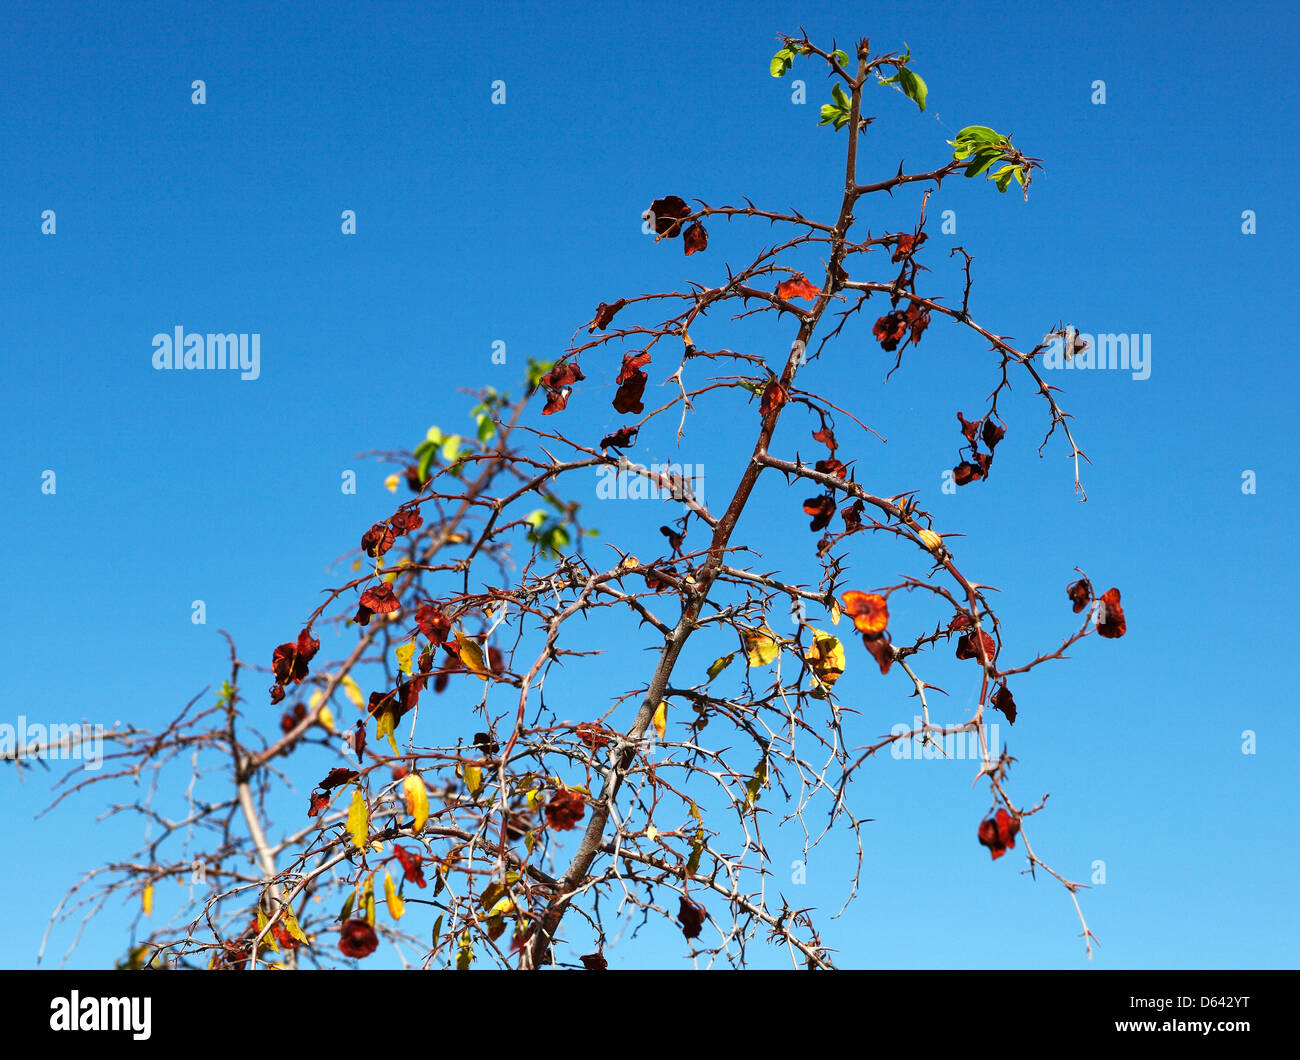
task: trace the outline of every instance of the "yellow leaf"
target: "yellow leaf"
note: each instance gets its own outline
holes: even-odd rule
[[[466,668],[485,682],[488,678],[488,670],[484,662],[484,656],[482,648],[472,639],[458,630],[455,635],[457,647],[457,653]]]
[[[150,916],[152,911],[153,897],[153,884],[148,882],[143,889],[141,899],[142,910],[145,916]]]
[[[279,949],[275,939],[275,934],[272,930],[264,936],[260,945],[261,948],[267,948],[279,954]],[[256,916],[257,929],[259,936],[265,930],[270,919],[259,909]]]
[[[501,915],[514,909],[515,905],[514,899],[508,895],[506,895],[497,900],[488,912],[488,917],[493,917]]]
[[[765,627],[757,631],[748,632],[744,634],[744,643],[749,667],[768,665],[775,660],[780,651],[780,643],[772,631]]]
[[[358,708],[362,707],[364,703],[364,698],[361,689],[349,673],[343,677],[340,683],[349,700]]]
[[[466,970],[471,966],[473,958],[473,951],[470,933],[466,932],[462,934],[459,942],[457,959],[456,964],[457,970]]]
[[[309,709],[313,709],[322,701],[322,693],[319,689],[312,692],[311,696],[309,697],[308,704]]]
[[[934,553],[938,554],[943,548],[941,535],[929,529],[919,529],[918,536],[927,549]]]
[[[667,705],[666,701],[661,701],[652,718],[652,723],[657,734],[660,740],[663,740],[666,732],[667,718]]]
[[[398,893],[396,886],[389,871],[385,869],[384,884],[385,899],[389,914],[395,921],[400,919],[404,913],[404,901]]]
[[[831,620],[833,625],[838,625],[840,621],[842,612],[839,603],[837,599],[832,598],[830,612]]]
[[[397,490],[401,479],[399,474],[395,473],[388,476],[384,481],[385,487],[391,492],[395,493]]]
[[[398,647],[395,652],[401,674],[412,675],[412,660],[416,646],[414,640]]]
[[[525,797],[528,808],[532,810],[537,809],[542,799],[543,793],[543,789],[539,787],[528,791]]]
[[[359,789],[354,789],[347,819],[346,829],[352,838],[354,846],[358,849],[365,849],[368,834],[367,805],[364,797]]]
[[[651,841],[655,841],[660,833],[654,825],[649,825],[646,830],[646,837]]]
[[[335,721],[331,709],[327,706],[321,709],[318,716],[321,725],[331,732],[335,731]]]
[[[376,731],[376,740],[387,738],[395,755],[400,754],[394,736],[396,721],[396,714],[386,709],[378,717]]]
[[[426,784],[418,773],[410,772],[403,779],[402,787],[408,813],[414,817],[413,829],[417,834],[422,830],[429,816],[429,804]]]
[[[809,627],[813,635],[813,642],[805,656],[811,667],[819,683],[826,688],[833,686],[845,669],[845,654],[842,643],[835,637],[822,631]],[[817,696],[820,689],[812,693]]]
[[[292,938],[303,944],[309,944],[310,940],[301,927],[292,909],[286,908],[281,921]]]
[[[464,778],[467,789],[471,796],[477,795],[478,791],[482,788],[483,783],[481,767],[471,765],[464,768]]]

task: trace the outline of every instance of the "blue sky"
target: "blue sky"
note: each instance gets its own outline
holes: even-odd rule
[[[842,185],[842,136],[816,124],[827,86],[811,69],[804,107],[766,69],[780,31],[910,51],[930,90],[925,114],[892,90],[871,88],[862,179],[942,166],[957,128],[991,124],[1046,164],[1028,200],[956,176],[930,199],[929,289],[961,296],[947,248],[959,242],[975,256],[972,315],[1027,348],[1054,325],[1151,336],[1151,377],[1110,370],[1052,374],[1088,464],[1079,504],[1060,432],[1037,458],[1047,410],[1022,380],[1001,408],[1009,427],[991,479],[946,496],[939,487],[960,443],[954,411],[981,416],[997,365],[982,345],[937,322],[893,378],[865,317],[799,378],[859,414],[888,444],[841,424],[841,453],[877,495],[920,489],[968,574],[1001,590],[1005,659],[1026,661],[1076,628],[1063,591],[1077,565],[1122,593],[1130,632],[1115,642],[1093,637],[1017,683],[1011,790],[1024,805],[1052,793],[1030,836],[1046,862],[1082,882],[1104,861],[1107,882],[1082,894],[1100,968],[1294,966],[1296,753],[1289,618],[1298,586],[1290,547],[1297,508],[1290,454],[1296,378],[1284,312],[1294,299],[1295,147],[1293,13],[1281,5],[842,4],[564,5],[493,3],[276,6],[14,5],[0,50],[0,263],[4,342],[0,531],[11,555],[10,605],[0,618],[8,706],[0,720],[161,724],[228,673],[223,627],[254,663],[297,630],[367,525],[392,512],[386,466],[358,454],[414,446],[430,425],[470,433],[464,388],[518,389],[527,359],[554,360],[601,300],[719,280],[771,238],[765,224],[711,221],[709,251],[691,257],[641,234],[641,211],[663,194],[833,218]],[[1070,901],[1053,881],[1022,876],[1020,851],[992,863],[974,835],[988,802],[969,762],[882,761],[861,775],[854,808],[871,818],[860,897],[839,920],[853,848],[837,836],[808,865],[806,884],[787,882],[796,837],[772,839],[774,885],[818,910],[823,936],[846,967],[1086,967]],[[0,896],[21,913],[0,938],[0,966],[30,967],[52,905],[82,871],[134,849],[138,827],[97,821],[103,801],[83,795],[42,818],[54,773],[1,771],[7,855]],[[642,433],[634,458],[703,463],[710,500],[720,502],[745,460],[758,414],[735,395],[702,404],[679,451],[667,427]],[[764,555],[755,565],[816,579],[801,487],[766,478],[740,536]],[[154,371],[152,336],[176,328],[261,334],[260,377]],[[879,678],[853,640],[842,689],[863,744],[914,713],[903,674]],[[616,428],[613,352],[589,357],[562,427],[588,444]],[[602,538],[652,551],[668,508],[595,500],[594,482],[571,490]],[[788,321],[734,326],[714,313],[695,342],[780,356],[791,339]],[[128,947],[134,910],[111,907],[86,932],[72,965],[111,965]],[[892,583],[914,558],[862,537],[852,544],[852,585]],[[626,649],[565,686],[597,715],[637,657]],[[921,192],[861,202],[856,232],[911,229]],[[930,679],[950,690],[939,719],[964,721],[978,686],[941,648]],[[625,951],[627,964],[688,967],[682,937],[666,925]],[[921,600],[897,600],[890,628],[917,631],[935,623]],[[793,416],[777,432],[777,455],[815,449]],[[701,671],[719,651],[701,644],[682,663]],[[323,651],[338,659],[351,643],[331,630]],[[957,234],[939,233],[940,210],[955,210]],[[755,964],[780,967],[782,953],[758,948]],[[345,209],[357,211],[357,235],[340,234]],[[346,469],[359,475],[356,496],[338,489]],[[190,622],[192,600],[206,601],[206,625]],[[207,103],[190,103],[193,79],[206,81]],[[41,234],[44,210],[56,211],[57,234]],[[508,86],[505,106],[489,102],[496,79]],[[674,366],[652,365],[652,390]]]

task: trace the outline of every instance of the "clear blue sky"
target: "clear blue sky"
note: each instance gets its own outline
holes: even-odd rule
[[[469,432],[462,387],[517,389],[527,358],[553,360],[601,300],[716,281],[770,238],[766,226],[713,222],[709,251],[689,258],[640,234],[640,212],[663,194],[834,216],[843,136],[815,126],[826,83],[810,75],[805,107],[766,71],[780,31],[910,50],[930,89],[925,115],[892,90],[873,89],[863,179],[942,165],[953,130],[991,124],[1047,163],[1028,201],[957,176],[930,202],[932,287],[959,298],[946,248],[958,241],[975,255],[974,316],[1028,346],[1061,318],[1086,331],[1150,334],[1151,378],[1110,370],[1053,375],[1084,451],[1088,503],[1077,503],[1060,434],[1037,459],[1046,410],[1022,381],[1002,409],[1010,427],[990,480],[944,496],[939,475],[957,459],[956,410],[978,417],[997,377],[990,354],[938,323],[885,387],[889,358],[860,325],[799,379],[859,412],[889,445],[840,424],[841,453],[876,494],[920,489],[968,574],[1000,588],[1006,659],[1026,661],[1075,628],[1063,590],[1076,564],[1122,593],[1130,631],[1121,641],[1091,639],[1017,685],[1011,790],[1024,805],[1052,793],[1030,836],[1048,863],[1083,882],[1103,860],[1107,882],[1082,895],[1102,967],[1294,967],[1297,731],[1294,719],[1294,355],[1284,316],[1295,301],[1295,13],[1283,4],[855,4],[545,5],[500,3],[281,6],[11,5],[0,49],[0,311],[5,319],[0,527],[9,557],[9,605],[0,617],[7,720],[160,724],[227,673],[225,627],[246,659],[263,663],[346,571],[327,570],[393,502],[366,450],[412,447],[431,424]],[[853,804],[870,824],[860,899],[837,921],[852,851],[837,838],[790,884],[795,835],[772,838],[774,885],[818,918],[846,967],[1084,967],[1069,899],[1050,879],[1029,880],[1018,850],[994,864],[974,837],[988,800],[969,763],[881,761],[864,772]],[[42,818],[53,774],[4,771],[3,967],[31,966],[49,910],[81,871],[133,849],[139,829],[95,821],[101,802],[80,797]],[[755,411],[731,397],[702,408],[679,452],[666,429],[643,434],[636,457],[704,463],[709,497],[719,500],[751,443]],[[152,337],[175,328],[261,334],[260,379],[152,370]],[[796,578],[815,574],[801,488],[767,481],[742,536]],[[879,678],[853,641],[843,683],[863,744],[914,713],[904,674]],[[615,357],[589,358],[562,426],[589,443],[623,422],[610,406]],[[654,548],[667,507],[596,501],[592,482],[584,510],[603,538]],[[130,910],[110,909],[86,933],[73,965],[108,965],[128,948]],[[716,313],[696,342],[781,354],[790,323],[734,330]],[[857,539],[851,577],[862,588],[893,582],[913,559]],[[952,691],[938,719],[964,721],[977,686],[941,649],[931,679]],[[597,715],[637,657],[625,653],[570,691]],[[919,191],[859,208],[873,234],[912,227]],[[681,934],[662,924],[623,963],[684,967]],[[900,598],[891,624],[897,633],[933,627],[936,613]],[[774,448],[812,452],[804,427],[791,417]],[[956,210],[957,235],[939,233],[939,210]],[[336,659],[352,642],[331,632],[323,651]],[[755,964],[781,966],[782,953],[757,947]],[[345,209],[357,211],[357,235],[339,233]],[[338,489],[347,468],[358,472],[357,496]],[[56,211],[57,235],[41,235],[42,211]],[[191,624],[192,600],[206,601],[207,625]],[[489,103],[495,79],[507,83],[506,106]],[[202,78],[208,102],[192,106],[190,82]],[[721,654],[701,645],[683,672]],[[492,342],[506,342],[507,365],[491,364]],[[1243,729],[1257,733],[1257,754],[1242,754]],[[1258,234],[1241,233],[1244,210],[1256,211]],[[44,470],[57,472],[57,494],[41,493]],[[652,389],[674,367],[651,365]]]

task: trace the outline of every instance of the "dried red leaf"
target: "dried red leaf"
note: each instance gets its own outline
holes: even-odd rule
[[[285,697],[285,690],[283,686],[277,683],[270,688],[271,705],[276,705],[282,701]]]
[[[312,637],[309,629],[303,629],[297,638],[296,649],[298,655],[305,663],[310,661],[320,649],[320,641]]]
[[[600,448],[614,447],[623,448],[630,447],[635,441],[639,428],[635,426],[625,426],[620,428],[612,434],[601,439]]]
[[[963,461],[953,468],[953,476],[955,483],[959,486],[963,486],[971,482],[976,481],[984,477],[983,473],[979,468],[967,461]]]
[[[906,322],[910,332],[910,337],[913,344],[918,344],[930,321],[930,314],[929,309],[916,303],[908,305],[905,316]]]
[[[384,581],[370,587],[362,594],[356,619],[357,623],[361,625],[367,625],[373,613],[390,613],[399,609],[399,604],[390,585]]]
[[[680,905],[677,919],[681,926],[685,939],[696,939],[701,933],[702,927],[707,915],[705,908],[701,905],[691,901],[683,896],[680,900]]]
[[[600,303],[596,311],[593,323],[588,330],[590,335],[594,330],[607,328],[617,313],[628,304],[628,299],[620,299],[611,304]]]
[[[572,392],[572,388],[567,387],[557,390],[547,390],[547,400],[541,415],[551,415],[566,408],[568,400]]]
[[[672,195],[653,201],[648,211],[651,215],[657,235],[669,238],[674,238],[681,234],[681,221],[690,215],[691,211],[685,202],[679,196]]]
[[[580,959],[583,965],[586,970],[605,971],[608,967],[608,963],[601,953],[593,953],[595,954],[583,955]]]
[[[283,733],[288,734],[301,721],[306,717],[306,706],[300,702],[291,710],[282,715],[280,725]]]
[[[340,930],[340,939],[339,948],[345,956],[357,959],[365,958],[375,952],[378,946],[378,940],[373,927],[363,919],[353,917],[344,922]]]
[[[966,438],[968,442],[974,443],[982,421],[978,419],[974,420],[967,420],[959,410],[957,417],[961,425],[961,432]]]
[[[405,881],[417,884],[421,889],[427,885],[423,873],[422,867],[423,855],[395,845],[393,849],[394,854],[402,867]]]
[[[571,830],[582,820],[585,813],[585,801],[579,792],[562,789],[554,794],[545,807],[545,813],[548,825],[557,830]]]
[[[409,489],[414,493],[419,493],[427,479],[421,480],[420,478],[418,465],[407,465],[403,472]]]
[[[328,804],[330,800],[330,796],[327,791],[319,790],[313,790],[310,795],[309,802],[308,817],[316,817]]]
[[[804,500],[803,505],[803,512],[812,517],[809,530],[818,531],[826,527],[830,522],[835,513],[835,501],[829,494]]]
[[[864,502],[859,498],[852,503],[841,510],[841,515],[848,530],[855,530],[861,526],[861,517],[864,510]]]
[[[295,642],[279,645],[273,652],[272,670],[278,684],[282,686],[291,682],[299,683],[309,674],[309,663],[320,648],[320,641],[312,637],[309,629],[303,629]],[[273,693],[272,703],[278,703],[283,697],[283,688],[279,697]]]
[[[882,675],[887,674],[892,664],[894,657],[890,636],[888,632],[877,634],[863,633],[863,644],[871,654],[878,664]]]
[[[401,509],[390,518],[389,523],[395,534],[402,535],[413,532],[423,525],[423,518],[418,509]]]
[[[395,541],[395,534],[391,527],[385,522],[378,522],[366,531],[361,540],[361,546],[367,555],[373,557],[384,555],[393,545]]]
[[[993,458],[992,453],[981,453],[977,452],[972,455],[972,459],[973,463],[979,472],[979,477],[987,478],[988,474]]]
[[[354,753],[359,761],[363,761],[363,756],[366,745],[367,734],[364,724],[358,721],[352,734],[351,742]]]
[[[1097,632],[1102,636],[1108,638],[1117,638],[1123,636],[1126,631],[1126,623],[1124,613],[1120,603],[1120,591],[1116,588],[1111,588],[1102,595],[1097,612]]]
[[[812,439],[825,445],[833,453],[838,447],[835,436],[831,428],[824,426],[820,429],[812,433]]]
[[[992,706],[1004,714],[1010,724],[1014,725],[1017,714],[1017,709],[1012,695],[1004,683],[995,693],[992,699]]]
[[[978,831],[979,842],[989,848],[993,860],[1000,858],[1008,848],[1015,848],[1015,835],[1020,831],[1020,821],[1003,809],[998,809],[996,815],[981,822]]]
[[[645,375],[638,370],[651,362],[651,355],[648,351],[639,353],[624,355],[620,371],[615,381],[619,384],[623,384],[638,375]]]
[[[620,385],[612,403],[614,408],[621,414],[640,414],[645,410],[642,400],[647,380],[645,372],[637,371],[632,377]]]
[[[900,262],[927,241],[928,237],[926,233],[922,232],[915,235],[901,234],[896,237],[895,249],[890,261],[896,263]]]
[[[837,459],[833,458],[817,461],[814,466],[816,471],[842,479],[846,478],[847,474],[847,467]]]
[[[877,594],[870,594],[855,590],[847,590],[841,596],[845,611],[853,620],[855,627],[859,632],[877,634],[885,631],[888,621],[887,599]]]
[[[787,300],[798,298],[814,299],[821,293],[820,288],[811,283],[804,275],[800,273],[791,278],[778,284],[775,292],[778,297]]]
[[[949,627],[950,630],[966,629],[971,625],[971,620],[969,615],[964,612],[957,612],[951,621]]]
[[[760,405],[760,416],[765,419],[774,412],[780,409],[787,401],[788,397],[786,391],[777,380],[773,379],[767,385],[764,391]]]
[[[416,624],[422,633],[435,645],[440,644],[447,639],[451,629],[451,620],[437,607],[432,604],[426,603],[418,608],[415,617]],[[422,665],[421,670],[427,669]]]
[[[585,722],[577,725],[574,732],[578,737],[588,748],[592,753],[609,745],[610,739],[608,732],[599,722]]]
[[[901,311],[893,311],[878,319],[873,327],[873,334],[881,343],[883,349],[888,352],[893,352],[908,330],[906,315]]]
[[[707,231],[702,224],[696,222],[686,229],[684,236],[684,251],[687,256],[706,249],[708,241]]]
[[[982,435],[982,439],[989,450],[992,451],[1005,435],[1006,431],[1005,427],[999,426],[993,423],[992,419],[986,419],[983,426]]]
[[[1088,579],[1083,578],[1070,584],[1067,588],[1067,594],[1073,605],[1073,612],[1078,613],[1084,610],[1092,599],[1092,587]]]
[[[568,386],[585,379],[578,365],[573,362],[566,362],[555,366],[541,378],[541,384],[549,389],[555,389]]]
[[[661,526],[658,531],[667,538],[674,553],[680,553],[681,548],[684,538],[684,533],[676,531],[668,526]]]
[[[979,657],[972,632],[959,637],[956,647],[956,658],[961,660]],[[994,661],[996,653],[996,644],[991,635],[981,631],[980,636],[984,651],[985,657],[990,664]]]

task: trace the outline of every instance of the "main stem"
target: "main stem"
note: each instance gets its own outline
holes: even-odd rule
[[[728,544],[764,467],[763,462],[785,402],[776,402],[762,421],[750,459],[725,512],[715,529],[707,560],[696,575],[696,584],[686,597],[680,619],[667,638],[633,724],[613,752],[591,818],[566,872],[560,877],[558,892],[553,896],[521,955],[521,968],[537,968],[546,963],[552,941],[569,904],[587,879],[590,867],[603,842],[612,807],[688,638],[697,627],[701,610],[722,567]],[[804,316],[779,381],[787,391],[803,359],[800,353],[807,345],[841,281],[846,234],[853,222],[852,209],[860,193],[855,180],[861,90],[869,70],[866,41],[858,45],[858,71],[852,90],[844,194],[838,218],[832,234],[832,252],[823,288],[813,306]]]

